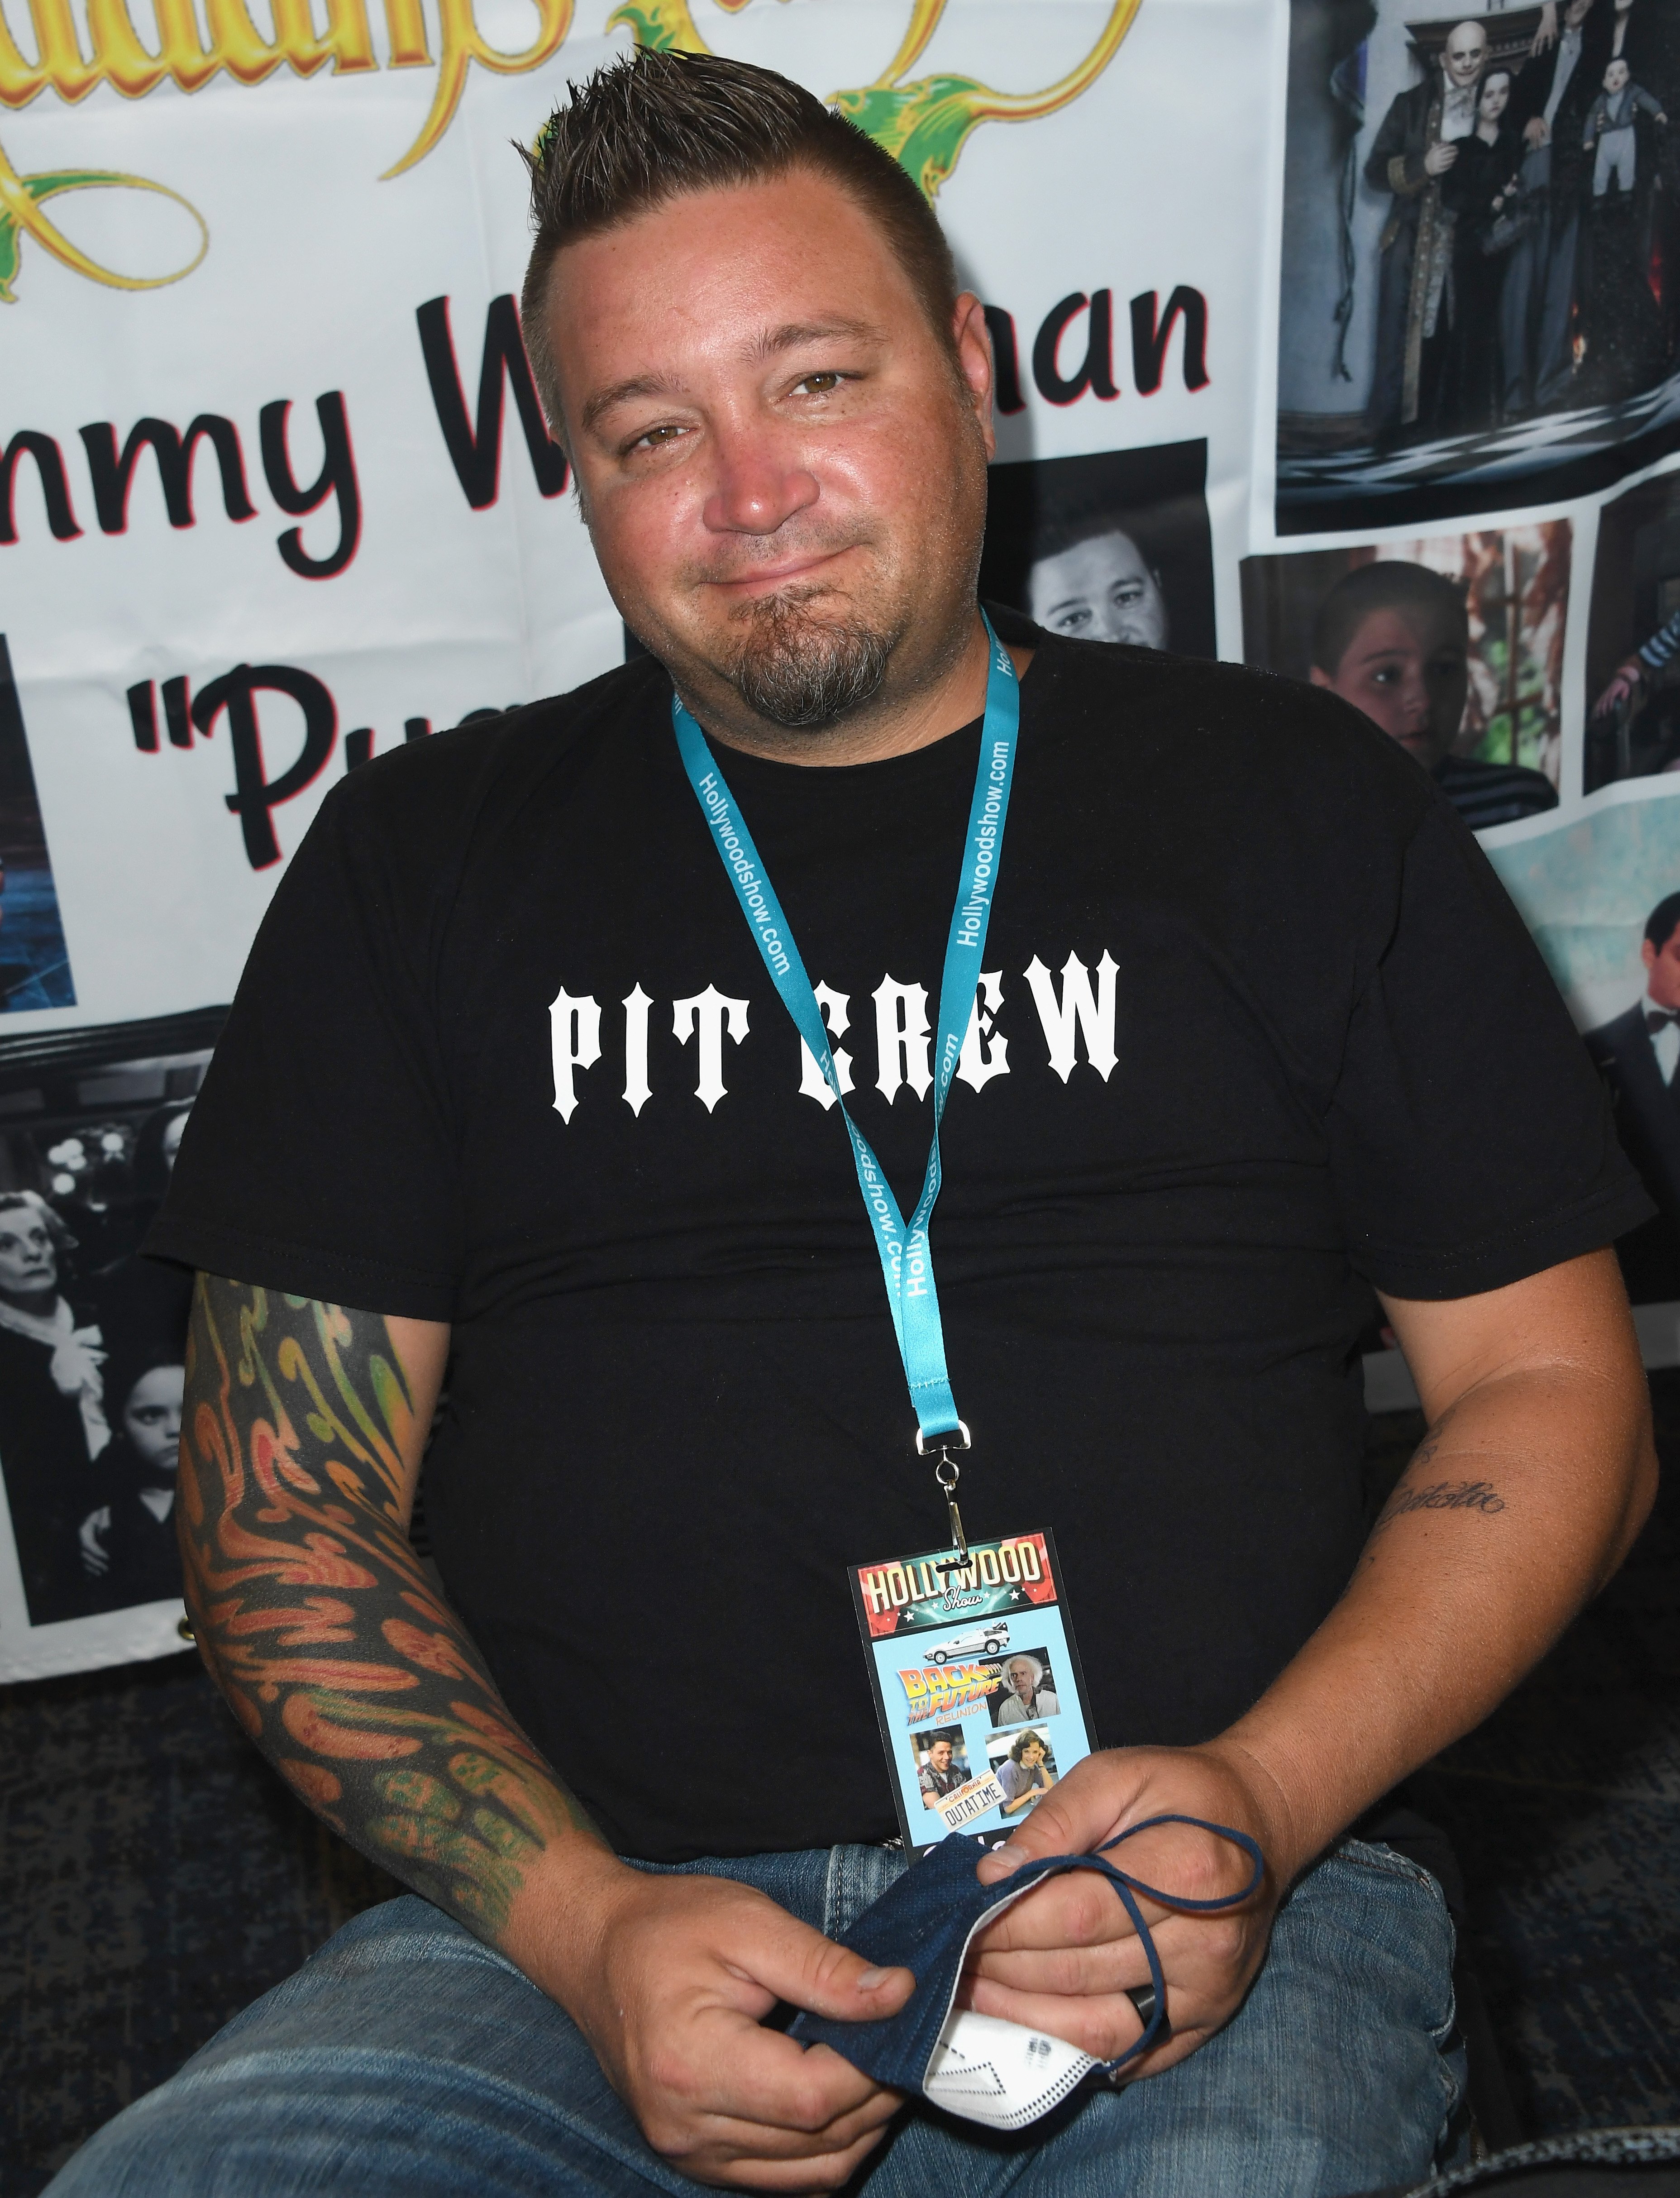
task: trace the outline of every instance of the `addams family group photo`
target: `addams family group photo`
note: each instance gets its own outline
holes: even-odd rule
[[[1538,499],[1534,475],[1551,474],[1548,495],[1584,492],[1676,445],[1677,423],[1660,395],[1680,364],[1680,15],[1669,0],[1547,0],[1543,6],[1425,16],[1387,0],[1294,0],[1279,352],[1279,525],[1282,532],[1407,520]]]
[[[180,1597],[174,1509],[189,1276],[141,1257],[140,1246],[163,1198],[221,1011],[206,1015],[170,1018],[162,1031],[142,1025],[20,1039],[0,1053],[0,1476],[30,1626],[40,1626]]]

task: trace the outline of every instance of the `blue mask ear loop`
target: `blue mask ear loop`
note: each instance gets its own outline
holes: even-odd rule
[[[1111,2076],[1145,2051],[1153,2042],[1165,2021],[1166,1985],[1153,1936],[1134,1895],[1138,1893],[1164,1906],[1185,1912],[1213,1913],[1236,1906],[1252,1897],[1264,1878],[1264,1861],[1256,1840],[1242,1832],[1183,1814],[1164,1814],[1130,1826],[1096,1853],[1043,1859],[1037,1869],[1029,1864],[1021,1875],[1043,1875],[1050,1869],[1084,1869],[1102,1874],[1113,1885],[1143,1947],[1154,1993],[1154,2009],[1139,2039],[1117,2059],[1102,2064],[1105,2073]],[[1251,1861],[1251,1875],[1242,1889],[1232,1895],[1207,1899],[1180,1898],[1150,1887],[1102,1858],[1113,1848],[1142,1832],[1165,1824],[1183,1824],[1200,1829],[1242,1849]]]

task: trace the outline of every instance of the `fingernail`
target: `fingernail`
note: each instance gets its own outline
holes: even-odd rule
[[[858,1990],[865,1992],[872,1992],[879,1989],[888,1980],[891,1972],[885,1968],[871,1967],[860,1974],[857,1980]]]

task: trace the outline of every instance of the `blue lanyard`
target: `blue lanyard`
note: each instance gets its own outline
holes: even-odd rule
[[[957,1475],[948,1451],[968,1448],[968,1432],[957,1413],[947,1369],[928,1230],[941,1183],[939,1125],[974,1009],[1003,835],[1019,727],[1019,688],[1012,661],[986,620],[990,654],[985,712],[963,864],[950,930],[941,985],[933,1072],[933,1125],[923,1187],[907,1227],[881,1163],[846,1108],[821,1009],[767,872],[699,725],[675,696],[671,711],[681,759],[772,981],[834,1096],[850,1139],[865,1209],[874,1230],[897,1340],[917,1423],[917,1452],[941,1451],[940,1483],[949,1499]],[[960,1521],[951,1503],[954,1538],[962,1544]]]

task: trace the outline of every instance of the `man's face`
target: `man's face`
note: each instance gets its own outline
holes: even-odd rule
[[[1032,1665],[1024,1659],[1016,1659],[1009,1664],[1007,1670],[1007,1675],[1012,1689],[1023,1701],[1030,1698],[1033,1690],[1034,1675]]]
[[[1604,89],[1613,95],[1618,94],[1625,88],[1630,79],[1629,64],[1623,59],[1616,58],[1607,65],[1603,80]]]
[[[184,1369],[178,1365],[164,1365],[148,1370],[132,1388],[124,1409],[124,1426],[131,1445],[144,1467],[160,1474],[172,1474],[177,1471],[183,1412]]]
[[[874,699],[914,692],[945,671],[968,643],[990,453],[991,360],[977,300],[959,304],[956,365],[876,224],[830,182],[800,171],[773,182],[689,195],[559,253],[546,309],[567,441],[601,569],[625,619],[698,703],[745,704],[760,723],[817,730]]]
[[[935,1771],[942,1774],[949,1770],[952,1756],[952,1745],[949,1741],[940,1740],[933,1742],[929,1750],[929,1761]]]
[[[1462,623],[1448,608],[1408,607],[1371,610],[1357,629],[1334,673],[1313,666],[1311,679],[1349,701],[1430,768],[1449,752],[1462,720],[1468,683],[1466,637]]]
[[[1590,10],[1594,0],[1568,0],[1564,18],[1566,26],[1571,29],[1578,28],[1584,22]]]
[[[1450,32],[1445,50],[1445,68],[1449,81],[1459,89],[1474,84],[1486,61],[1488,47],[1485,32],[1479,23],[1466,21],[1456,26]]]
[[[38,1218],[20,1216],[15,1211],[0,1218],[0,1290],[25,1296],[54,1288],[56,1282],[56,1259],[49,1230]]]
[[[1491,123],[1497,123],[1509,107],[1510,94],[1510,78],[1502,72],[1489,78],[1484,86],[1479,103],[1479,113],[1481,119]]]
[[[1168,637],[1168,616],[1158,578],[1126,532],[1116,530],[1033,564],[1030,578],[1030,609],[1035,621],[1050,631],[1079,638],[1165,648]]]
[[[1642,943],[1642,956],[1648,972],[1648,994],[1654,1004],[1670,1011],[1680,1010],[1680,926],[1677,927],[1660,950],[1648,939]]]

